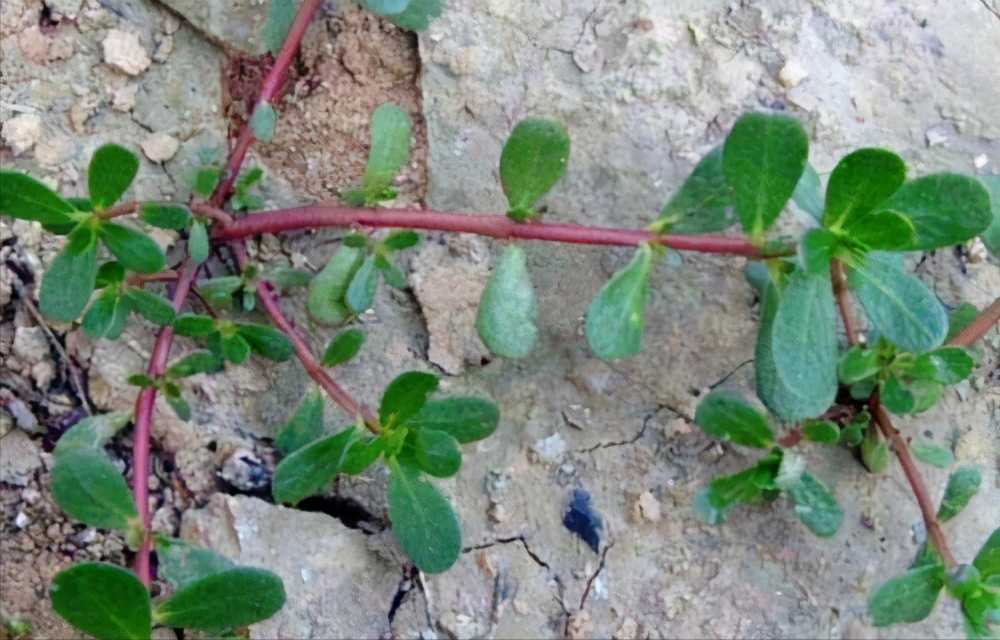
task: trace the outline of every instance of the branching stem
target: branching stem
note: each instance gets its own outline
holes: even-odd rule
[[[324,227],[339,227],[406,228],[477,234],[483,236],[506,239],[513,238],[579,244],[619,246],[636,246],[643,242],[654,242],[679,250],[738,255],[753,258],[772,258],[795,254],[794,246],[763,247],[746,238],[717,235],[680,235],[658,234],[642,229],[620,229],[569,224],[541,223],[518,223],[506,216],[485,214],[472,215],[458,212],[443,212],[409,209],[367,209],[320,205],[255,213],[213,233],[215,239],[222,240],[241,238],[261,234]]]

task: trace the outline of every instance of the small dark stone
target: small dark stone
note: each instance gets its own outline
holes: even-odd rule
[[[594,510],[591,497],[588,492],[582,489],[574,489],[568,509],[563,518],[563,524],[571,532],[575,534],[591,547],[595,553],[599,553],[600,539],[600,533],[603,528],[603,524],[601,518]]]

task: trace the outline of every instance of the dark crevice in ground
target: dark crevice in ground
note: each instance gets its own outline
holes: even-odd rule
[[[555,584],[558,596],[557,601],[562,611],[562,614],[568,618],[570,612],[565,602],[565,585],[561,578],[551,565],[540,557],[536,552],[532,550],[524,536],[513,536],[515,537],[499,538],[491,542],[463,548],[462,553],[469,553],[475,551],[487,549],[500,545],[519,543],[527,554],[537,565],[545,570]],[[497,594],[495,589],[495,602],[497,599]],[[500,586],[499,581],[496,586]]]
[[[360,502],[352,498],[337,496],[313,496],[303,500],[297,504],[296,508],[301,511],[323,513],[340,521],[346,527],[359,530],[368,535],[381,532],[387,527],[387,523],[373,514]]]

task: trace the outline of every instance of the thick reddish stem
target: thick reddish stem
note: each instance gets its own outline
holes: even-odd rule
[[[133,489],[136,507],[143,527],[143,539],[135,560],[135,571],[141,582],[148,588],[151,583],[150,556],[151,548],[151,514],[149,508],[150,442],[152,418],[156,394],[156,387],[147,387],[140,392],[136,400],[133,454]],[[159,330],[147,371],[150,378],[157,378],[166,370],[173,338],[173,327],[167,326]],[[173,299],[174,310],[179,313],[198,272],[198,268],[189,268],[183,272],[177,283]]]
[[[969,346],[980,339],[990,328],[1000,322],[1000,296],[994,302],[985,309],[963,330],[952,339],[948,344],[959,346]]]
[[[852,311],[850,294],[847,284],[847,278],[845,266],[840,260],[832,260],[831,265],[831,277],[835,295],[843,322],[846,334],[851,345],[859,343],[862,335],[858,327],[856,318]]]
[[[262,104],[270,102],[276,97],[283,83],[288,70],[310,23],[321,5],[323,0],[304,0],[297,13],[273,65],[262,83],[261,90],[254,108],[255,113]],[[211,201],[216,207],[221,206],[231,191],[247,153],[255,138],[249,120],[243,127],[227,164],[223,177],[212,196]]]
[[[949,568],[955,567],[957,563],[949,547],[937,516],[934,504],[905,440],[893,426],[888,414],[881,404],[878,390],[876,390],[869,401],[869,409],[876,423],[886,439],[892,443],[892,447],[910,484],[921,511],[930,540]]]
[[[729,254],[756,258],[777,257],[794,254],[794,248],[784,247],[768,250],[745,238],[716,235],[696,236],[657,234],[647,230],[620,229],[569,224],[537,223],[518,223],[506,216],[403,209],[359,209],[320,205],[256,213],[215,232],[214,237],[220,240],[234,239],[266,233],[274,233],[319,227],[344,227],[407,228],[478,234],[483,236],[582,244],[621,246],[636,246],[643,242],[654,242],[679,250]]]

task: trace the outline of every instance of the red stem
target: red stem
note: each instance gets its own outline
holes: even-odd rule
[[[143,527],[143,537],[134,565],[135,571],[141,582],[148,588],[151,583],[150,556],[151,548],[151,523],[152,517],[149,509],[150,439],[153,411],[157,392],[155,387],[148,387],[139,392],[135,407],[135,421],[133,453],[133,489],[136,507]],[[158,333],[149,365],[147,370],[149,377],[155,379],[165,371],[168,362],[173,336],[173,326],[165,326]],[[177,282],[173,298],[173,305],[175,312],[179,313],[199,270],[195,267],[184,271]]]
[[[952,339],[948,344],[959,346],[968,346],[977,341],[992,327],[1000,321],[1000,296],[996,300],[985,309],[963,330]]]
[[[768,250],[745,238],[716,235],[694,236],[659,234],[646,230],[619,229],[568,224],[540,223],[518,223],[506,216],[406,209],[359,209],[320,205],[256,213],[215,232],[214,238],[221,240],[318,227],[346,227],[359,226],[381,228],[389,227],[422,229],[475,234],[498,238],[512,238],[581,244],[623,246],[636,246],[643,242],[654,242],[679,250],[729,254],[758,258],[792,255],[795,250],[786,246]]]
[[[322,3],[322,0],[305,0],[299,8],[283,44],[272,66],[262,84],[260,93],[254,108],[254,113],[262,104],[270,102],[276,97],[282,86],[288,70],[310,23]],[[216,207],[221,206],[231,191],[247,153],[255,138],[250,124],[252,116],[243,127],[228,162],[222,179],[212,195],[211,202]]]

